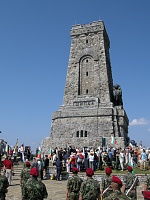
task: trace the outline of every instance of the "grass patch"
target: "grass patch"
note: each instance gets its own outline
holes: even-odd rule
[[[141,170],[138,168],[134,168],[133,172],[134,170],[134,174],[150,174],[150,171],[148,170]],[[120,169],[116,170],[118,169],[113,169],[112,172],[112,174],[126,174],[127,172],[127,170],[121,171]],[[96,173],[105,173],[105,170],[96,170]]]
[[[140,164],[138,164],[138,166],[133,168],[134,174],[150,174],[150,169],[149,171],[148,163],[146,163],[146,170],[141,170],[140,168]],[[120,166],[118,170],[117,169],[113,169],[112,172],[112,174],[126,174],[127,172],[127,171],[125,168],[124,171],[121,171]],[[102,169],[104,170],[96,170],[96,173],[105,173],[105,170],[106,166]]]

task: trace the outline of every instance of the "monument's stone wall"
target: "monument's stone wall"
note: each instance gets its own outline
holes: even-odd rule
[[[53,113],[50,136],[42,141],[42,151],[47,152],[49,148],[61,147],[65,147],[69,145],[74,146],[79,148],[84,146],[97,147],[102,145],[102,138],[106,138],[106,145],[112,146],[111,141],[113,135],[117,141],[117,145],[122,147],[126,145],[128,134],[128,118],[123,107],[122,95],[122,91],[119,85],[113,86],[112,72],[111,67],[109,52],[110,43],[103,21],[97,21],[90,24],[73,26],[70,33],[72,38],[68,68],[66,79],[66,83],[64,91],[63,105],[59,107],[57,111]]]

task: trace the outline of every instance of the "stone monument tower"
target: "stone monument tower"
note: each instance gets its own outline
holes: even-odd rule
[[[72,41],[71,43],[70,54],[66,79],[66,83],[64,93],[63,103],[56,112],[53,113],[52,118],[51,131],[50,136],[42,141],[42,147],[45,152],[46,148],[65,147],[69,145],[80,148],[85,146],[92,147],[104,146],[105,145],[113,146],[114,142],[112,140],[116,139],[116,145],[123,147],[127,144],[128,134],[128,118],[123,107],[122,92],[120,85],[113,85],[111,65],[109,52],[110,42],[103,21],[97,21],[89,24],[72,26],[71,32],[70,32]]]

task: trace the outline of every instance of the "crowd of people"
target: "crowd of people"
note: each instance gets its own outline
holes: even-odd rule
[[[137,146],[133,147],[129,146],[128,147],[123,149],[121,148],[116,148],[112,147],[102,148],[98,147],[98,148],[87,148],[80,149],[69,146],[68,149],[64,148],[65,149],[62,148],[58,149],[57,147],[53,150],[52,151],[51,155],[49,156],[53,163],[53,165],[55,165],[57,160],[58,160],[62,161],[62,165],[64,169],[68,172],[72,172],[72,167],[76,166],[79,170],[80,171],[84,171],[89,167],[93,169],[94,171],[99,170],[104,170],[105,166],[109,166],[113,169],[124,171],[126,169],[127,165],[130,165],[135,168],[135,167],[139,167],[140,170],[144,170],[149,169],[150,165],[150,149],[146,149],[141,147],[139,149]]]
[[[18,147],[18,142],[16,146],[15,144],[15,146],[10,148],[9,152],[7,152],[5,156],[8,156],[12,158],[14,162],[16,162],[20,161],[25,162],[25,156],[28,160],[32,160],[33,154],[32,156],[32,151],[30,147],[27,147],[25,150],[24,144],[22,144],[19,146]]]
[[[87,148],[80,149],[69,146],[68,149],[64,148],[63,150],[62,148],[58,149],[57,146],[52,152],[50,156],[54,166],[56,165],[57,170],[57,163],[59,160],[59,174],[55,173],[59,181],[60,173],[60,169],[68,172],[72,172],[73,176],[68,180],[66,196],[66,200],[75,199],[88,199],[88,197],[83,198],[81,194],[81,185],[83,184],[81,180],[77,175],[78,171],[86,172],[88,178],[88,170],[92,170],[92,174],[94,175],[94,172],[98,170],[106,170],[106,175],[102,179],[100,191],[101,195],[95,191],[98,190],[94,189],[94,194],[97,194],[97,197],[95,198],[93,194],[93,199],[100,199],[99,196],[103,196],[103,199],[115,199],[116,196],[119,199],[131,199],[136,200],[137,198],[136,192],[136,188],[139,184],[139,181],[136,175],[134,175],[133,169],[137,167],[141,170],[149,169],[150,163],[150,149],[146,149],[141,147],[139,148],[136,146],[129,146],[124,149],[120,148],[112,148],[114,147],[106,148]],[[127,174],[123,178],[123,182],[117,177],[111,176],[112,170],[114,169],[122,171],[127,170]],[[146,188],[150,189],[150,178],[148,175],[143,192],[143,195],[149,193]],[[91,184],[87,183],[87,184],[84,188],[85,191],[87,186],[88,190],[92,192]],[[74,190],[74,185],[79,187]],[[72,198],[73,195],[78,197]],[[146,185],[149,185],[148,188]],[[88,194],[88,192],[84,195]]]
[[[145,149],[142,149],[137,155],[137,159],[135,164],[133,159],[133,163],[131,163],[130,157],[132,158],[136,151],[136,148],[132,150],[131,148],[127,148],[127,150],[118,149],[118,152],[116,152],[116,157],[124,157],[124,162],[121,162],[119,158],[118,160],[118,165],[114,164],[113,166],[113,158],[112,160],[109,158],[105,160],[103,156],[102,157],[101,161],[105,167],[105,175],[103,175],[102,179],[100,184],[96,183],[98,182],[91,177],[94,175],[94,169],[95,171],[94,165],[90,165],[90,155],[94,156],[93,155],[93,149],[91,155],[91,150],[90,150],[88,158],[89,158],[88,167],[86,170],[87,180],[81,180],[81,178],[77,175],[80,170],[77,164],[74,165],[70,168],[73,174],[73,176],[69,178],[67,185],[66,196],[66,200],[77,199],[81,200],[86,199],[101,200],[99,199],[108,200],[120,200],[124,199],[129,200],[127,199],[137,200],[137,188],[140,184],[138,177],[134,174],[133,169],[134,166],[138,167],[137,166],[138,162],[140,162],[140,167],[142,170],[144,166],[145,168],[145,162],[148,162],[149,151],[147,151],[148,153],[146,153]],[[142,192],[144,197],[144,200],[146,200],[150,199],[150,175],[147,175],[147,176],[144,187]],[[117,176],[112,175],[112,169],[116,168],[117,170],[119,167],[120,164],[120,171],[126,170],[126,174],[123,176],[123,180],[122,180]],[[110,151],[111,151],[111,148],[102,152],[102,155],[105,154],[108,156]],[[74,152],[71,157],[76,156],[76,161],[78,159],[76,155],[74,155],[73,156]],[[126,157],[126,153],[128,153],[129,157]],[[129,159],[128,162],[125,159]],[[127,164],[125,167],[125,163]]]
[[[28,199],[32,200],[37,199],[43,199],[48,197],[48,193],[45,185],[42,180],[47,177],[50,161],[56,169],[56,173],[55,180],[60,181],[61,179],[61,172],[65,171],[71,174],[68,179],[67,183],[66,194],[66,200],[91,200],[101,199],[105,200],[124,199],[131,199],[136,200],[137,198],[136,191],[137,187],[140,183],[137,176],[133,173],[133,169],[137,167],[141,170],[149,169],[150,161],[150,150],[141,147],[139,148],[136,146],[129,146],[124,149],[120,148],[109,147],[105,148],[89,148],[87,147],[80,149],[70,146],[67,148],[57,148],[53,149],[49,155],[45,155],[38,157],[38,155],[32,159],[26,156],[21,160],[24,166],[20,175],[20,183],[22,196],[22,200]],[[1,185],[0,190],[0,199],[5,200],[5,197],[8,190],[7,189],[11,184],[12,176],[15,174],[14,169],[14,163],[13,156],[9,155],[2,161],[1,166],[1,170],[0,181]],[[150,175],[147,174],[147,178],[145,182],[143,190],[143,194],[144,198],[148,200],[150,195]],[[113,168],[122,171],[126,170],[128,172],[123,176],[123,180],[116,176],[112,175]],[[94,172],[102,169],[105,173],[102,178],[100,182],[99,182],[93,178]],[[79,172],[86,172],[87,179],[85,180],[81,178],[78,175]]]

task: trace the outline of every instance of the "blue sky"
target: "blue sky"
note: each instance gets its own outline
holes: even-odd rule
[[[51,121],[52,113],[57,110],[62,103],[66,78],[71,41],[70,32],[72,25],[92,23],[92,21],[103,20],[110,40],[110,54],[113,78],[114,84],[120,84],[123,92],[123,98],[124,106],[130,122],[129,131],[129,137],[137,142],[143,141],[143,146],[150,147],[150,120],[149,111],[150,93],[149,91],[150,81],[149,77],[150,73],[150,53],[149,49],[150,45],[150,0],[144,0],[81,0],[72,1],[70,0],[26,0],[22,1],[18,0],[0,0],[0,72],[1,76],[0,81],[0,122],[1,138],[8,142],[9,145],[15,145],[17,138],[19,141],[19,145],[23,144],[32,146],[33,151],[38,147],[43,138],[50,136]]]

